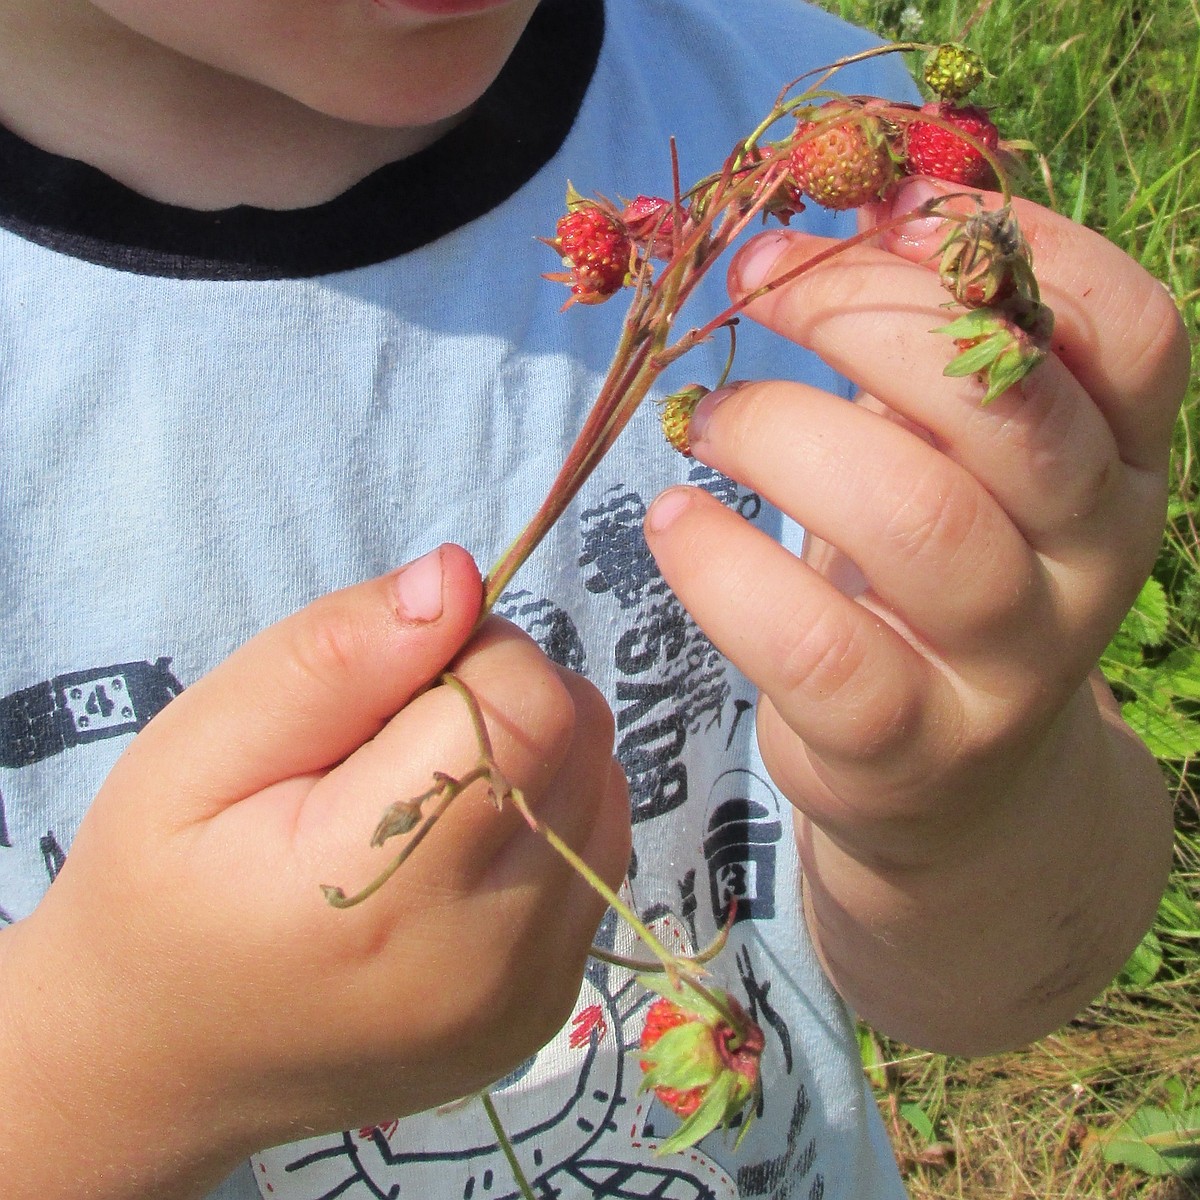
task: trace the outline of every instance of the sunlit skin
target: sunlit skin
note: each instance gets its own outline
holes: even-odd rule
[[[536,0],[462,4],[367,0],[138,0],[67,0],[51,5],[39,0],[4,0],[0,5],[0,121],[38,146],[89,162],[152,198],[198,208],[218,208],[243,203],[282,209],[327,200],[383,164],[427,145],[468,109],[497,75],[536,6]]]
[[[671,489],[650,508],[646,536],[668,582],[713,641],[761,690],[759,741],[776,783],[794,804],[809,923],[835,986],[874,1025],[915,1044],[970,1054],[1015,1045],[1055,1028],[1108,981],[1150,920],[1171,856],[1171,815],[1156,763],[1125,726],[1092,666],[1152,563],[1161,533],[1169,436],[1188,373],[1188,345],[1169,295],[1129,257],[1070,220],[1026,204],[1018,212],[1058,325],[1050,357],[1013,391],[982,410],[974,381],[945,379],[944,293],[930,264],[940,234],[915,230],[858,248],[749,305],[745,317],[819,354],[864,390],[860,405],[795,382],[757,381],[696,411],[694,456],[754,489],[822,539],[802,560],[699,489]],[[615,888],[629,862],[629,794],[613,757],[613,714],[590,683],[552,664],[526,635],[493,618],[474,639],[483,585],[466,551],[449,545],[403,570],[326,596],[259,635],[189,687],[131,741],[96,797],[47,896],[30,917],[0,931],[0,1128],[5,1129],[4,1200],[196,1200],[255,1150],[288,1138],[379,1123],[472,1092],[512,1068],[568,1018],[603,904],[515,813],[468,800],[449,810],[397,883],[348,913],[330,909],[315,885],[369,878],[378,864],[363,839],[386,806],[478,754],[459,695],[428,685],[452,659],[488,715],[501,767],[540,815]],[[244,202],[285,209],[326,200],[377,166],[426,144],[470,106],[495,75],[535,6],[528,0],[467,11],[460,4],[363,0],[0,0],[0,119],[40,146],[90,162],[150,196],[206,209]],[[731,294],[752,293],[762,270],[784,271],[826,243],[795,230],[754,243],[731,263]]]

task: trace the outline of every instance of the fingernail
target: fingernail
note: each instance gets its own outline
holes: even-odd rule
[[[705,441],[708,426],[717,407],[745,385],[746,381],[735,381],[713,391],[704,396],[693,412],[688,425],[688,440],[692,447]]]
[[[401,569],[395,576],[393,586],[398,615],[403,620],[416,624],[429,623],[439,618],[443,611],[443,568],[440,548],[424,555]]]
[[[774,265],[793,240],[791,235],[777,231],[756,236],[737,255],[734,266],[734,272],[739,292],[744,294],[755,290],[772,277]]]
[[[661,494],[651,505],[648,511],[645,523],[648,531],[656,533],[667,529],[691,503],[691,488],[673,488]]]
[[[942,194],[927,179],[915,178],[904,183],[896,194],[892,202],[890,215],[893,219],[902,217]],[[940,231],[944,224],[944,218],[932,215],[913,219],[891,230],[891,236],[897,240],[911,244],[921,243]]]

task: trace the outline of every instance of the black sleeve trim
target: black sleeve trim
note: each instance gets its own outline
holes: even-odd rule
[[[180,279],[244,280],[310,277],[370,265],[419,248],[490,211],[511,196],[556,153],[572,127],[595,69],[604,35],[603,0],[543,0],[504,69],[467,118],[436,143],[408,158],[381,168],[333,200],[310,208],[280,211],[241,206],[209,213],[149,200],[89,165],[42,151],[0,127],[0,225],[23,238],[75,258],[133,273]]]

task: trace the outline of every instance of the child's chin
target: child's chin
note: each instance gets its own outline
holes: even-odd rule
[[[512,3],[512,0],[372,0],[381,8],[408,15],[417,14],[440,16],[452,16],[472,14]]]

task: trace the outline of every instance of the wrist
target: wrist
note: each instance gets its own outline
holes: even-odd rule
[[[882,855],[872,841],[866,853],[839,834],[835,839],[801,818],[796,835],[804,864],[806,911],[814,941],[831,978],[852,1008],[878,1028],[910,1044],[957,1054],[987,1053],[1023,1044],[1056,1028],[1084,1006],[1112,979],[1152,918],[1169,867],[1171,840],[1170,808],[1158,766],[1092,685],[1086,685],[1017,771],[996,788],[986,783],[963,804],[985,805],[979,815],[921,843],[913,841],[902,858]]]
[[[53,920],[45,900],[41,909],[0,934],[0,1119],[5,1129],[5,1200],[72,1200],[84,1193],[96,1200],[187,1200],[207,1194],[250,1152],[224,1129],[219,1105],[209,1089],[179,1074],[170,1049],[154,1037],[152,1021],[141,1025],[116,976],[89,970],[96,956],[83,953]],[[138,967],[127,963],[124,973],[133,984]]]

